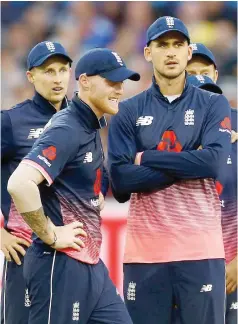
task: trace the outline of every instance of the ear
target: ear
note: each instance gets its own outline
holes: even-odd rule
[[[147,62],[152,62],[151,48],[149,46],[145,46],[147,47],[144,47],[144,56]]]
[[[218,79],[219,74],[217,69],[216,71],[215,69],[215,78],[214,82],[216,83]]]
[[[35,81],[33,73],[31,71],[27,71],[26,74],[27,77],[29,82],[33,84],[34,84],[34,80]]]
[[[189,62],[192,58],[193,49],[192,48],[189,44],[188,49],[188,60]]]
[[[83,75],[82,73],[79,77],[79,84],[82,88],[83,90],[88,91],[90,87],[90,81],[85,72]]]

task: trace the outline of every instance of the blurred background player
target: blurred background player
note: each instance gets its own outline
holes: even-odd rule
[[[127,69],[121,58],[117,53],[110,50],[97,48],[86,53],[79,61],[76,67],[75,74],[79,90],[73,98],[68,108],[60,112],[53,117],[43,133],[30,152],[23,160],[13,174],[8,183],[8,190],[12,196],[18,210],[26,222],[37,236],[25,256],[24,275],[28,287],[31,304],[28,324],[52,323],[63,324],[78,322],[83,324],[90,323],[115,323],[132,324],[130,317],[124,304],[115,287],[109,277],[108,272],[104,264],[99,258],[101,243],[101,224],[99,195],[101,190],[101,186],[104,156],[99,133],[99,129],[106,125],[103,113],[116,114],[118,110],[118,104],[123,91],[123,80],[130,79],[136,81],[140,79],[139,74]]]
[[[220,189],[220,198],[222,217],[222,225],[226,262],[226,286],[227,290],[226,307],[226,323],[229,324],[237,323],[237,260],[237,109],[231,108],[231,115],[232,135],[231,139],[232,145],[230,152],[225,165],[221,170],[220,175],[218,179],[221,184]],[[191,44],[193,51],[193,55],[186,69],[190,75],[203,76],[208,76],[212,81],[216,83],[218,79],[218,71],[214,55],[204,44],[198,43]],[[204,86],[206,90],[212,91],[211,85],[206,81],[203,85],[197,81],[197,86],[202,87]]]
[[[45,41],[37,44],[30,52],[27,61],[27,66],[28,70],[26,74],[29,82],[34,86],[35,94],[31,100],[26,100],[18,104],[11,109],[7,110],[1,112],[1,173],[2,177],[1,184],[1,207],[4,217],[4,228],[1,228],[1,247],[6,259],[5,266],[5,270],[3,274],[3,284],[1,308],[1,323],[8,324],[26,324],[28,321],[28,316],[30,304],[28,292],[23,277],[23,267],[25,251],[27,247],[31,244],[31,239],[32,231],[19,214],[10,196],[7,191],[7,183],[10,176],[22,159],[30,150],[33,144],[43,131],[44,126],[55,113],[68,105],[66,94],[68,88],[70,76],[70,68],[72,61],[62,45],[55,42]]]
[[[220,205],[215,186],[215,182],[221,165],[226,161],[230,147],[230,110],[228,102],[224,96],[209,93],[191,86],[186,80],[185,68],[192,55],[189,35],[186,27],[180,19],[166,16],[156,20],[147,30],[147,45],[144,52],[147,61],[152,62],[154,75],[151,88],[121,103],[119,113],[112,118],[109,130],[109,164],[113,189],[117,197],[131,195],[124,263],[124,293],[125,301],[134,324],[153,323],[167,324],[171,322],[173,301],[179,304],[179,315],[182,323],[213,324],[224,324],[225,278],[225,266],[220,213]],[[197,150],[201,143],[203,150]],[[196,316],[193,315],[196,307]]]

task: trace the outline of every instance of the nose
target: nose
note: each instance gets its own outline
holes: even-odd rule
[[[176,54],[173,48],[171,47],[170,47],[167,52],[167,57],[169,58],[173,58],[177,55]]]
[[[124,90],[123,83],[124,82],[117,82],[115,85],[115,90],[117,95],[122,95]]]
[[[54,83],[60,84],[62,82],[62,78],[60,73],[58,71],[56,74],[55,72]]]

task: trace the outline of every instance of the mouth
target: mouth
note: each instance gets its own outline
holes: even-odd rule
[[[170,66],[173,67],[179,64],[177,63],[179,62],[174,61],[170,60],[172,61],[168,61],[166,64],[166,66]]]
[[[109,98],[109,102],[110,101],[114,103],[118,104],[119,100],[118,98]]]
[[[63,87],[55,87],[51,89],[56,93],[60,93],[63,89]]]

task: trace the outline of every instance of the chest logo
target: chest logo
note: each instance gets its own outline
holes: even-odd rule
[[[151,125],[154,117],[150,116],[142,116],[138,118],[136,124],[136,126],[146,126]]]
[[[194,124],[194,110],[189,109],[185,111],[184,120],[184,125],[187,126],[193,126]]]
[[[182,146],[178,140],[176,134],[173,132],[175,131],[165,131],[160,142],[157,146],[157,150],[161,151],[176,152],[181,152],[182,150]]]
[[[27,139],[34,139],[39,138],[39,137],[43,132],[44,128],[38,128],[36,129],[32,128],[32,130],[31,128]]]
[[[83,163],[91,163],[93,161],[92,152],[87,152],[83,161]]]

